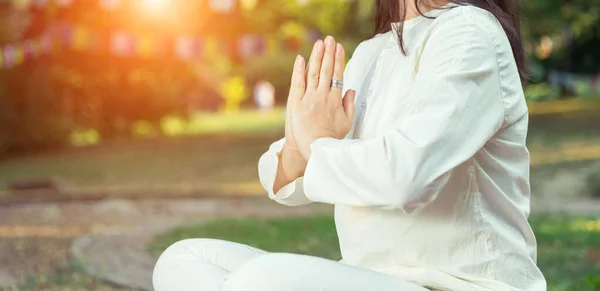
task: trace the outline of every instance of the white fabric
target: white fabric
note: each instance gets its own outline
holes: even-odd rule
[[[205,239],[189,239],[177,243],[168,248],[160,257],[155,268],[153,279],[153,284],[156,291],[322,291],[365,291],[369,290],[386,291],[427,291],[427,289],[402,281],[391,276],[350,266],[337,262],[309,256],[275,253],[271,254],[248,246],[225,241]]]
[[[259,161],[260,180],[271,198],[282,204],[296,206],[314,202],[334,204],[336,224],[344,263],[389,274],[421,286],[454,291],[477,290],[515,290],[546,291],[546,282],[536,263],[536,240],[527,220],[530,209],[529,154],[525,144],[528,125],[528,113],[516,64],[507,37],[498,21],[488,12],[474,7],[450,5],[428,14],[436,19],[421,17],[405,22],[404,35],[408,56],[401,54],[394,32],[382,34],[360,44],[346,68],[344,88],[357,90],[357,112],[352,131],[344,140],[325,138],[315,141],[304,177],[286,186],[275,194],[273,188],[282,141],[275,142]]]

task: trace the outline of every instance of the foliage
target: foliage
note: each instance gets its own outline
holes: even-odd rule
[[[525,86],[524,90],[525,96],[527,100],[532,102],[547,101],[556,99],[560,96],[559,91],[555,88],[551,86],[546,83],[540,83],[536,84],[529,84]]]
[[[173,5],[167,10],[156,13],[144,12],[132,1],[117,12],[103,13],[93,11],[87,6],[76,1],[71,8],[45,11],[16,9],[9,5],[0,5],[0,18],[5,19],[0,25],[0,45],[39,35],[48,24],[57,21],[82,25],[93,30],[109,31],[124,29],[139,33],[167,37],[177,34],[196,34],[218,38],[228,45],[224,48],[204,44],[212,53],[203,60],[184,63],[168,57],[152,58],[120,58],[101,53],[57,48],[51,56],[29,62],[16,68],[0,70],[0,151],[31,149],[70,144],[73,133],[94,131],[98,136],[88,140],[111,140],[131,137],[133,132],[148,131],[150,125],[157,126],[166,115],[176,115],[187,119],[191,110],[215,110],[225,107],[235,112],[241,105],[248,104],[252,86],[257,80],[266,79],[275,85],[279,103],[283,103],[296,50],[282,50],[243,60],[231,52],[236,38],[243,33],[258,33],[277,38],[291,37],[298,39],[315,38],[330,34],[343,44],[350,55],[359,42],[371,35],[373,27],[374,0],[345,1],[335,0],[311,0],[303,4],[298,1],[261,0],[255,9],[236,11],[227,16],[227,25],[213,25],[224,18],[204,6],[205,1],[181,0],[181,5]],[[558,0],[521,1],[523,13],[522,23],[526,43],[533,49],[541,37],[547,35],[556,40],[554,53],[546,60],[531,60],[537,65],[535,82],[544,80],[547,68],[569,68],[583,72],[594,72],[600,62],[600,50],[596,50],[600,36],[600,12],[595,0],[573,0],[566,4]],[[236,98],[221,98],[223,84],[235,76],[244,77],[244,90],[228,90],[238,92]],[[531,100],[548,100],[556,97],[544,85],[528,87],[527,92]],[[305,56],[310,52],[312,42],[301,42],[289,44]],[[562,46],[569,37],[567,26],[572,33],[573,47]]]
[[[247,244],[273,252],[285,252],[314,255],[335,260],[341,259],[333,218],[329,217],[310,217],[306,218],[285,218],[268,220],[260,219],[239,219],[217,220],[196,226],[180,227],[160,236],[149,246],[157,255],[174,242],[188,238],[217,238]],[[554,214],[532,216],[530,221],[538,239],[538,263],[548,282],[548,291],[593,291],[599,289],[600,256],[600,218],[572,217]]]
[[[526,38],[535,40],[545,35],[551,35],[562,34],[568,28],[572,31],[574,39],[593,37],[591,28],[598,25],[600,18],[600,8],[595,0],[574,0],[570,1],[556,0],[532,0],[519,2],[521,6],[522,24],[524,34]]]
[[[564,70],[578,73],[597,74],[600,63],[600,51],[598,47],[600,43],[600,6],[596,0],[574,0],[570,1],[556,0],[533,0],[529,1],[520,1],[522,16],[521,20],[522,30],[526,44],[530,47],[530,53],[534,50],[542,37],[549,36],[553,43],[553,52],[549,59],[543,61],[545,67]]]

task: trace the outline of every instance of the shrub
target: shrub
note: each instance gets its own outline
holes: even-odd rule
[[[596,198],[600,198],[600,167],[598,167],[587,176],[587,180],[588,188],[592,197]]]

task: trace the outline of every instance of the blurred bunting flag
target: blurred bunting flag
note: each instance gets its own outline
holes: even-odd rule
[[[48,4],[49,0],[33,0],[32,3],[35,7],[40,8],[44,8]]]
[[[24,53],[26,59],[34,57],[38,55],[39,47],[39,43],[37,40],[33,39],[31,40],[27,40],[23,43]]]
[[[182,37],[177,37],[175,45],[175,52],[178,57],[183,60],[189,60],[197,58],[200,54],[201,44],[199,39],[187,36]]]
[[[239,56],[243,59],[246,59],[251,57],[255,54],[256,50],[256,38],[254,35],[249,34],[241,36],[238,42],[238,52]]]
[[[44,35],[43,35],[40,40],[40,44],[41,52],[43,53],[47,53],[51,51],[52,49],[53,44],[52,37],[48,34]]]
[[[299,50],[304,40],[297,37],[276,37],[269,35],[245,34],[226,42],[213,37],[200,38],[195,36],[181,36],[170,39],[160,38],[150,34],[135,35],[125,31],[118,31],[103,33],[92,31],[82,26],[72,26],[61,24],[54,29],[52,34],[46,33],[37,38],[24,40],[19,43],[8,44],[0,48],[3,58],[1,67],[10,67],[52,51],[54,41],[58,40],[63,46],[78,51],[97,50],[101,48],[116,56],[128,57],[133,56],[148,58],[162,56],[168,52],[178,59],[185,61],[196,60],[202,58],[208,59],[220,56],[234,56],[245,60],[263,54],[271,54],[281,50],[285,50],[294,52]]]
[[[2,52],[4,57],[4,61],[5,67],[9,68],[15,65],[15,49],[13,45],[11,44],[7,44],[2,50]]]
[[[133,37],[129,34],[125,32],[119,31],[112,34],[111,39],[111,50],[115,55],[120,56],[128,56],[133,55],[135,46],[135,41]]]
[[[23,63],[25,59],[25,55],[24,48],[22,45],[15,45],[14,50],[14,65],[19,65]]]
[[[49,52],[51,49],[51,38],[45,34],[38,38],[27,39],[19,43],[6,44],[6,45],[0,47],[0,69],[12,67],[23,63],[28,60],[39,56],[43,53]]]
[[[227,13],[233,11],[236,5],[237,0],[208,0],[209,7],[216,12]]]
[[[221,53],[219,50],[219,45],[218,41],[214,38],[213,37],[209,37],[205,39],[204,50],[203,50],[205,59],[206,58],[213,58]]]
[[[266,48],[267,41],[265,36],[258,36],[256,40],[256,51],[258,54],[262,54],[265,52]]]
[[[27,8],[30,4],[30,0],[13,0],[11,1],[14,7],[19,9],[23,9]]]
[[[318,29],[314,28],[312,29],[308,29],[307,33],[307,37],[306,39],[309,43],[313,43],[322,38],[322,34],[321,33]]]
[[[315,38],[319,33],[315,30],[305,30],[289,22],[285,33],[281,33],[277,36],[271,35],[248,33],[232,38],[223,39],[212,36],[203,37],[187,35],[181,36],[159,37],[149,33],[143,34],[136,34],[126,31],[91,30],[78,24],[59,23],[50,24],[46,32],[36,38],[26,39],[19,42],[0,46],[2,61],[0,68],[12,67],[26,61],[52,51],[57,45],[77,51],[95,51],[108,52],[114,56],[150,58],[169,55],[183,61],[206,59],[222,56],[246,60],[262,54],[272,54],[282,50],[296,52],[309,39]],[[72,0],[31,0],[26,2],[38,5],[61,2],[64,6]],[[109,0],[119,4],[123,0]]]
[[[73,2],[73,0],[54,0],[58,6],[63,7],[65,7],[71,5]]]
[[[89,47],[90,37],[90,33],[83,27],[79,26],[75,26],[75,27],[70,36],[71,36],[70,43],[72,48],[76,50],[84,50]]]
[[[143,35],[138,38],[136,49],[137,47],[137,55],[145,58],[150,57],[151,57],[157,54],[157,51],[158,47],[156,38],[150,35]]]
[[[212,10],[219,13],[229,13],[235,10],[238,6],[243,9],[248,10],[252,10],[256,8],[260,0],[202,0],[208,2],[208,7]],[[8,1],[14,6],[21,9],[27,8],[33,5],[34,7],[41,8],[48,7],[50,3],[54,3],[59,7],[70,7],[76,0],[3,0]],[[117,10],[127,1],[135,1],[133,0],[94,0],[97,1],[100,7],[108,11],[113,11]],[[302,6],[308,4],[311,0],[296,0],[297,3]],[[141,1],[152,1],[150,0],[138,0]]]
[[[243,9],[248,10],[252,10],[257,7],[256,6],[258,2],[258,0],[240,0],[240,4]]]
[[[280,50],[278,49],[280,48],[279,43],[277,39],[273,37],[269,37],[268,39],[267,37],[267,43],[266,47],[267,49],[267,53],[271,54],[275,53]]]
[[[121,0],[100,0],[100,6],[105,9],[110,11],[114,11],[120,8],[121,4]]]

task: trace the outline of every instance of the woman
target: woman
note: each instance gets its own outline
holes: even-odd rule
[[[333,291],[509,290],[546,291],[545,279],[536,265],[536,240],[527,220],[530,205],[529,154],[525,144],[528,122],[528,113],[522,90],[524,54],[518,31],[515,8],[510,0],[479,0],[446,2],[403,0],[378,0],[377,36],[359,44],[344,73],[344,49],[330,37],[316,43],[307,68],[301,56],[295,64],[288,104],[285,138],[273,144],[259,161],[260,181],[273,200],[294,207],[317,201],[335,205],[335,217],[343,260],[338,262],[307,256],[288,254],[271,254],[243,245],[215,240],[186,240],[173,245],[159,258],[154,275],[155,290],[222,290],[227,291],[324,290]]]

